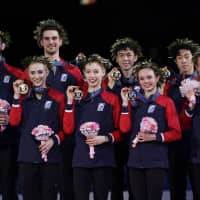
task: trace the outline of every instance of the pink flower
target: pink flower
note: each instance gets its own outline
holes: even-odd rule
[[[151,117],[145,116],[147,117],[143,117],[140,123],[140,132],[146,133],[144,132],[153,133],[157,133],[158,131],[158,125],[155,119]],[[138,143],[138,139],[137,136],[133,139],[132,146],[134,148],[135,148],[137,143]]]
[[[0,114],[7,115],[8,115],[8,113],[10,109],[10,105],[6,100],[0,99]],[[6,128],[8,126],[4,125],[0,125],[0,132],[3,132]]]
[[[98,123],[96,122],[87,122],[83,123],[80,127],[80,129],[81,133],[87,137],[89,136],[93,136],[98,135],[98,133],[100,129],[100,127]],[[89,154],[91,159],[95,158],[94,157],[95,152],[94,150],[94,146],[89,146]]]
[[[41,141],[41,144],[49,139],[49,138],[53,133],[54,135],[54,131],[49,127],[45,125],[38,125],[37,127],[33,128],[31,133],[35,138],[36,140]],[[46,154],[42,154],[42,158],[43,158],[46,163],[47,161],[47,156]]]
[[[158,129],[158,127],[157,123],[154,118],[150,117],[143,117],[140,124],[140,132],[144,132],[157,133]]]
[[[199,88],[200,88],[200,82],[196,80],[192,80],[188,78],[186,79],[185,79],[181,82],[181,86],[179,87],[182,97],[183,97],[189,92],[187,91],[193,90]]]

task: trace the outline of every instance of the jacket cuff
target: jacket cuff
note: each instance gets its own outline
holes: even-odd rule
[[[20,102],[19,99],[17,99],[13,98],[12,104],[14,107],[19,106]]]
[[[121,113],[126,114],[128,114],[128,106],[124,107],[126,106],[122,106]]]
[[[68,111],[72,111],[73,106],[71,105],[73,104],[66,104],[65,107],[65,111],[70,112]]]
[[[164,142],[164,137],[162,133],[158,133],[157,135],[156,133],[156,141],[159,142]]]
[[[53,139],[54,143],[55,146],[60,145],[60,141],[59,137],[55,134],[54,135],[53,134],[51,138]]]

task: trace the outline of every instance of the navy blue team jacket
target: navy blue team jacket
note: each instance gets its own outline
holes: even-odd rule
[[[48,160],[47,162],[51,163],[55,163],[60,161],[60,151],[58,145],[55,145],[63,141],[64,135],[62,129],[62,122],[63,114],[64,110],[65,98],[63,94],[51,88],[48,88],[43,95],[41,100],[36,99],[33,91],[31,89],[29,95],[23,99],[21,103],[15,100],[12,105],[10,113],[10,123],[14,126],[21,125],[21,132],[19,150],[18,161],[25,162],[36,163],[40,163],[45,162],[41,158],[41,154],[39,151],[38,146],[40,142],[35,140],[34,136],[31,133],[32,129],[41,124],[46,125],[53,129],[54,133],[55,133],[52,137],[54,141],[54,145],[48,154]]]
[[[164,95],[169,96],[173,100],[177,111],[179,115],[184,107],[185,102],[185,98],[182,97],[180,91],[179,87],[181,84],[181,82],[183,79],[180,74],[176,74],[176,77],[167,81],[165,87],[164,91]],[[190,153],[190,147],[191,149],[190,143],[191,127],[187,127],[189,128],[182,130],[182,139],[171,143],[169,145],[169,151],[173,154],[177,152],[177,154],[181,154],[180,156],[185,159],[189,159]],[[194,71],[194,73],[190,75],[187,75],[183,78],[188,78],[192,80],[192,79],[196,79],[196,74]]]
[[[158,168],[156,167],[164,168],[168,168],[168,148],[167,143],[181,138],[181,130],[178,115],[175,107],[173,101],[169,98],[158,93],[153,95],[150,99],[146,99],[143,97],[138,97],[137,105],[133,107],[129,108],[129,113],[124,109],[120,117],[120,128],[124,133],[130,131],[131,128],[131,133],[129,145],[129,153],[128,164],[127,162],[128,167],[143,168]],[[132,142],[135,137],[140,130],[140,122],[144,116],[152,117],[157,121],[158,127],[158,131],[156,135],[157,140],[148,142],[138,143],[134,149],[132,146]]]
[[[9,65],[4,61],[2,61],[4,60],[0,61],[0,99],[5,100],[11,105],[12,104],[13,94],[13,82],[17,79],[21,78],[22,74],[22,71],[19,69]],[[9,124],[3,133],[0,133],[0,144],[10,144],[15,143],[17,138],[16,131]]]
[[[80,131],[80,127],[83,123],[93,121],[99,123],[100,127],[99,135],[108,135],[111,133],[115,141],[117,141],[121,138],[118,129],[119,124],[120,106],[119,99],[116,95],[102,89],[94,96],[90,96],[93,94],[87,94],[84,99],[79,102],[73,105],[67,105],[64,113],[63,124],[64,132],[69,135],[75,132],[75,146],[73,158],[73,167],[84,167],[88,168],[101,167],[111,167],[115,166],[115,159],[114,155],[113,142],[106,143],[99,145],[95,145],[95,154],[94,159],[90,159],[89,154],[89,146],[85,142],[85,137]]]
[[[196,96],[196,104],[193,110],[188,112],[188,101],[185,102],[185,105],[182,110],[180,116],[181,125],[183,130],[188,130],[188,128],[192,128],[191,129],[189,137],[190,151],[189,158],[189,162],[196,164],[200,164],[200,131],[199,133],[200,127],[200,96]]]

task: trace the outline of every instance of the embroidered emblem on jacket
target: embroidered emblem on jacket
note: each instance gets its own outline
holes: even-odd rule
[[[150,105],[148,108],[147,114],[148,113],[153,113],[155,111],[156,105]]]
[[[61,81],[62,82],[66,82],[68,77],[68,74],[63,73],[61,76],[60,82]]]
[[[50,109],[52,104],[52,101],[49,101],[49,100],[45,102],[44,109]]]
[[[11,76],[7,75],[5,75],[3,81],[3,83],[9,83]]]
[[[105,106],[105,103],[99,103],[97,109],[97,111],[103,111]]]

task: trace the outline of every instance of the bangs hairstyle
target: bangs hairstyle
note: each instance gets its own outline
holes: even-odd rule
[[[187,39],[189,38],[184,38],[182,39],[177,39],[173,42],[167,47],[170,60],[171,59],[175,59],[178,54],[178,52],[182,49],[190,50],[193,56],[197,51],[200,51],[200,47],[199,44],[194,42],[194,41]]]
[[[42,56],[30,56],[25,58],[24,58],[21,63],[24,69],[28,67],[32,64],[36,63],[40,63],[44,65],[49,69],[47,70],[53,70],[53,63],[48,57]]]
[[[93,63],[97,63],[103,67],[106,71],[110,70],[112,68],[112,64],[109,60],[109,59],[104,58],[98,54],[93,54],[89,55],[84,61],[83,66],[83,72],[85,69],[85,65]]]
[[[68,35],[66,30],[64,28],[60,23],[53,19],[48,19],[46,20],[40,21],[36,27],[37,28],[33,31],[34,37],[34,38],[37,42],[37,43],[41,48],[40,41],[41,41],[43,36],[43,32],[49,30],[54,30],[58,31],[59,35],[63,42],[63,44],[68,45],[69,43]]]
[[[166,79],[165,76],[164,72],[157,63],[153,62],[150,60],[146,60],[144,61],[139,62],[134,66],[133,70],[133,74],[134,78],[138,81],[139,80],[138,77],[139,72],[143,69],[150,69],[154,71],[156,77],[160,77],[158,82],[157,85],[159,87],[164,83]]]
[[[138,41],[131,39],[133,38],[126,37],[125,38],[117,39],[111,47],[110,51],[112,60],[114,61],[116,58],[118,51],[122,50],[126,50],[128,48],[132,50],[138,57],[139,58],[141,58],[143,56],[142,51],[142,49]]]
[[[11,43],[11,39],[10,34],[9,32],[3,31],[0,30],[0,37],[2,41],[2,43],[3,43],[7,46],[5,47],[9,47]]]

